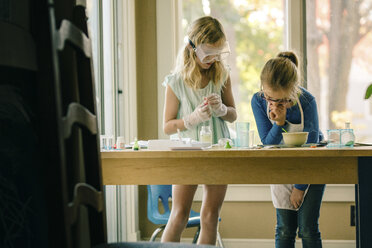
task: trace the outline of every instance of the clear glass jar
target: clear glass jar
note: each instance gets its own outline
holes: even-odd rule
[[[198,141],[205,143],[210,143],[208,144],[212,145],[212,132],[210,127],[209,125],[207,126],[202,126],[200,132],[199,138],[200,140]]]
[[[351,130],[350,124],[351,123],[347,122],[345,124],[345,129],[342,129],[341,132],[341,142],[340,142],[342,147],[348,147],[352,148],[354,145],[355,140],[355,136],[353,130],[352,128]]]

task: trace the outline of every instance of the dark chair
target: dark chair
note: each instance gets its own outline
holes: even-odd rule
[[[147,185],[148,196],[147,201],[147,216],[149,220],[153,223],[161,226],[156,229],[151,236],[150,241],[155,241],[158,234],[164,230],[169,218],[170,214],[169,201],[172,197],[172,185]],[[193,239],[193,243],[197,242],[200,232],[200,213],[191,210],[188,222],[186,228],[197,227],[197,230],[195,234]],[[217,240],[220,247],[224,247],[220,234],[217,231]],[[160,213],[159,208],[160,207],[165,211],[162,213]],[[218,221],[221,221],[220,217]]]

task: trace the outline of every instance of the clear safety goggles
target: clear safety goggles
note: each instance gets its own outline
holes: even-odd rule
[[[288,103],[293,102],[291,101],[293,100],[284,98],[282,99],[275,99],[268,96],[262,91],[261,94],[261,98],[271,103],[285,104]]]
[[[214,61],[220,61],[226,59],[230,54],[230,50],[229,43],[226,41],[222,46],[216,47],[212,45],[204,43],[197,46],[195,46],[193,42],[189,39],[189,43],[195,52],[200,61],[204,64],[213,62]]]

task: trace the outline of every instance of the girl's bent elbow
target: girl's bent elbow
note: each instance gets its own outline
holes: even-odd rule
[[[164,127],[163,131],[165,135],[169,135],[172,134],[168,131],[170,130],[168,130],[165,128]]]
[[[237,120],[237,114],[235,113],[232,119],[231,123]]]
[[[233,113],[232,111],[232,113],[228,121],[228,122],[233,123],[235,120],[236,122],[237,117],[237,114],[235,110]]]
[[[169,131],[167,126],[165,125],[167,124],[164,124],[163,129],[164,134],[169,135]]]
[[[232,122],[236,121],[237,117],[235,116],[233,117],[228,118],[230,119],[226,119],[224,120],[230,123],[234,123]]]
[[[168,126],[164,126],[163,129],[164,134],[166,135],[170,135],[174,133],[173,129],[172,131],[171,128]]]

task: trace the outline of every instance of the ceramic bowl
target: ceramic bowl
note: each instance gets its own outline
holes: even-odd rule
[[[283,137],[284,144],[288,145],[299,146],[300,146],[306,143],[308,135],[308,132],[293,132],[289,133],[282,133]]]

